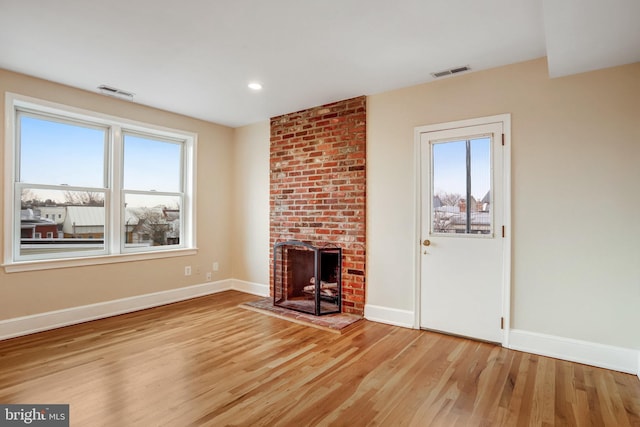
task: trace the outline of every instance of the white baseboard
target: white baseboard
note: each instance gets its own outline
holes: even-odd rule
[[[235,289],[233,280],[218,281],[126,298],[71,308],[4,320],[0,321],[0,340],[6,339],[75,324],[163,305],[228,290]]]
[[[637,375],[640,380],[640,350],[619,347],[543,334],[514,329],[510,329],[509,334],[509,343],[508,348],[515,350],[556,358]],[[414,328],[414,315],[412,311],[401,310],[385,307],[365,304],[365,316],[366,320],[410,328]]]
[[[414,328],[414,312],[412,311],[402,310],[379,306],[369,304],[365,304],[364,317],[368,320],[376,322],[409,328]]]
[[[254,295],[266,297],[270,295],[270,289],[269,285],[262,284],[250,282],[234,279],[230,279],[231,285],[231,289]]]
[[[235,279],[228,279],[220,281],[196,285],[132,297],[10,319],[0,321],[0,340],[6,339],[75,324],[149,308],[229,290],[234,290],[259,296],[269,296],[269,286]],[[640,350],[612,346],[520,330],[512,329],[509,333],[509,348],[512,349],[634,374],[640,379]],[[414,328],[414,312],[366,304],[364,317],[368,320],[408,328]]]
[[[509,348],[530,353],[566,360],[608,369],[634,374],[640,378],[640,350],[625,348],[578,340],[519,330],[511,329],[510,334]]]

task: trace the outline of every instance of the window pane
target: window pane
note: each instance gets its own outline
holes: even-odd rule
[[[470,140],[470,158],[471,196],[472,203],[470,207],[471,215],[470,229],[469,232],[475,234],[487,234],[491,232],[491,196],[490,192],[491,182],[491,155],[490,151],[491,143],[491,139],[487,137],[483,138]]]
[[[124,189],[133,190],[171,192],[181,192],[181,154],[182,144],[169,142],[132,135],[125,133],[124,140]]]
[[[181,196],[167,196],[132,194],[125,194],[124,242],[126,248],[178,245],[180,244],[181,202]]]
[[[63,123],[41,118],[36,118],[21,114],[19,118],[19,124],[20,182],[37,184],[60,185],[64,184],[73,186],[105,188],[104,178],[106,130],[77,124]]]
[[[440,233],[452,233],[466,229],[466,215],[461,214],[461,206],[466,196],[466,140],[434,144],[432,149],[433,163],[433,193],[434,198],[432,206],[433,212],[433,232]]]
[[[491,195],[490,191],[491,181],[491,141],[489,137],[475,139],[436,143],[432,147],[433,174],[432,179],[433,186],[432,221],[432,232],[441,233],[489,234],[491,230]]]
[[[51,254],[58,254],[62,257],[75,252],[98,251],[104,250],[105,214],[104,201],[106,195],[102,192],[70,191],[58,190],[46,190],[34,188],[22,188],[21,193],[20,232],[20,256]]]

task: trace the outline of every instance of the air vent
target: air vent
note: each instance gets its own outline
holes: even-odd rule
[[[126,91],[109,86],[105,85],[99,85],[98,88],[102,94],[117,97],[123,99],[129,100],[133,100],[134,94]]]
[[[457,67],[437,72],[431,73],[431,75],[435,78],[439,78],[471,70],[472,69],[468,66],[460,66],[462,67]]]

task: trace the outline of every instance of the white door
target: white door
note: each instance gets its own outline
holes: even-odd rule
[[[421,160],[421,178],[420,305],[419,312],[421,328],[439,331],[494,342],[502,342],[504,259],[503,219],[505,199],[503,173],[503,121],[453,128],[445,126],[441,131],[433,126],[418,128]]]

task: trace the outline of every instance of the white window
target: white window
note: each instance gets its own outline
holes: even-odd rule
[[[7,93],[6,98],[7,123],[6,166],[6,181],[12,184],[10,191],[5,191],[5,231],[5,265],[8,271],[16,271],[44,259],[51,267],[120,261],[134,256],[138,259],[179,255],[195,252],[194,206],[194,161],[197,135],[63,106]],[[65,210],[58,243],[43,245],[26,240],[21,230],[35,226],[52,226],[52,221],[39,217],[39,208],[46,206]]]
[[[153,135],[146,135],[123,131],[124,150],[123,157],[123,187],[125,227],[126,231],[123,250],[143,250],[149,246],[180,245],[181,212],[184,201],[182,168],[184,144],[178,140],[163,139]],[[142,233],[143,239],[137,238]]]

